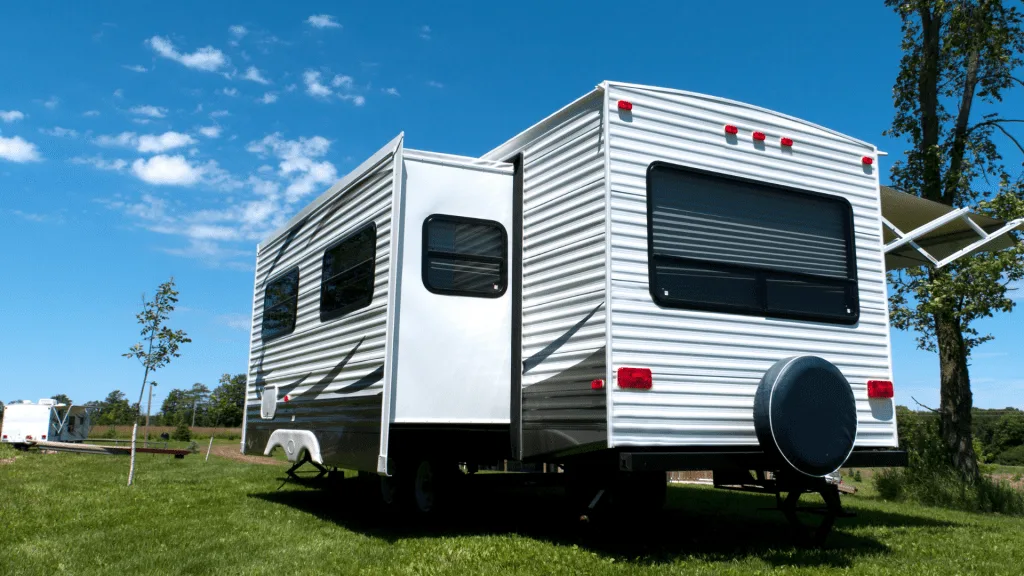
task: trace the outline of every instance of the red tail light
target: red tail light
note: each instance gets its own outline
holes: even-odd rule
[[[862,163],[869,166],[873,164],[873,160],[874,161],[872,157],[871,157],[866,156],[862,157]]]
[[[2,436],[2,439],[6,439],[5,440],[8,438],[8,434],[7,436],[6,434]]]
[[[618,109],[626,111],[631,111],[633,107],[632,103],[628,101],[623,100],[619,100],[617,104]]]
[[[620,367],[617,372],[617,380],[619,388],[634,389],[651,389],[653,384],[652,373],[651,369],[641,368]]]
[[[26,435],[26,440],[31,440],[34,438],[30,435]]]
[[[724,128],[725,133],[732,135],[734,135],[738,134],[738,129],[736,126],[732,125],[725,125]]]
[[[604,379],[594,379],[591,383],[591,390],[600,390],[604,389]]]
[[[892,381],[870,380],[867,383],[868,397],[872,399],[878,398],[883,399],[890,399],[894,397],[894,387]]]
[[[46,440],[47,438],[47,436],[46,435],[42,435],[41,438],[42,440]]]

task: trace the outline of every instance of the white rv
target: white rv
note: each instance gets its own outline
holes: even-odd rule
[[[41,399],[37,404],[27,400],[16,401],[6,405],[3,410],[3,423],[0,429],[0,442],[9,443],[21,446],[36,442],[82,442],[87,438],[91,425],[89,409],[84,406],[69,406],[50,399]]]
[[[950,236],[976,225],[991,232],[1004,224],[979,217],[906,233],[921,199],[890,190],[906,208],[884,217],[875,146],[809,122],[739,102],[671,89],[607,82],[477,159],[408,149],[401,134],[258,245],[243,452],[261,454],[283,447],[290,459],[379,473],[386,489],[412,490],[421,509],[431,507],[431,492],[456,465],[508,460],[555,463],[586,472],[592,488],[624,484],[638,490],[663,491],[665,470],[776,471],[777,489],[818,490],[820,479],[842,466],[902,466],[907,455],[897,449],[885,273],[888,266],[919,265],[928,245],[948,256],[968,245]]]

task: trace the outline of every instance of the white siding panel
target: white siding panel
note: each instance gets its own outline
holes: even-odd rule
[[[858,405],[858,447],[895,446],[897,440],[891,401],[867,401],[865,380],[891,378],[885,277],[881,246],[878,180],[874,169],[861,166],[860,157],[877,153],[871,146],[772,112],[713,98],[610,84],[609,89],[610,202],[611,208],[611,369],[625,366],[651,368],[655,385],[651,391],[622,390],[610,385],[611,446],[757,445],[751,410],[759,378],[778,360],[792,355],[818,355],[834,363],[851,382]],[[653,303],[648,286],[646,172],[649,164],[657,160],[844,197],[853,206],[860,302],[860,323],[850,326],[664,308]],[[622,99],[634,104],[631,114],[615,109],[615,101]],[[724,136],[724,124],[738,125],[740,133],[735,139]],[[753,129],[768,134],[764,146],[751,141]],[[783,135],[796,141],[791,150],[778,145]]]

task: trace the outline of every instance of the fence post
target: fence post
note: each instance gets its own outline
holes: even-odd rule
[[[207,453],[204,462],[208,462],[211,450],[212,450],[212,445],[214,438],[214,434],[211,434]]]
[[[130,467],[128,481],[128,486],[132,486],[136,454],[136,443],[138,423],[137,418],[135,424],[134,422],[131,440],[130,463]]]

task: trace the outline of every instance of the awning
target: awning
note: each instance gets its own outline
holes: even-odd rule
[[[1016,241],[1008,232],[1019,228],[1024,229],[1024,218],[1009,222],[970,212],[968,208],[955,208],[903,192],[887,186],[881,186],[881,198],[883,221],[883,238],[887,271],[927,265],[939,268],[963,256],[985,251],[995,251],[1013,246]]]

